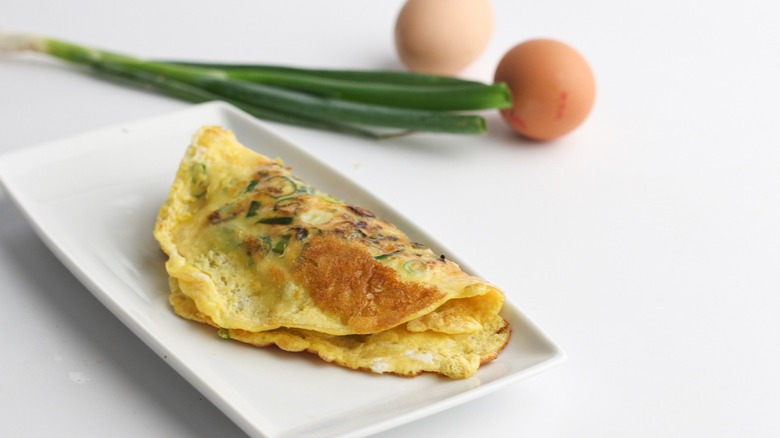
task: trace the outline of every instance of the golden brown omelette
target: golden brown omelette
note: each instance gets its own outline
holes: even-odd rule
[[[465,273],[455,263],[438,256],[422,244],[410,240],[402,231],[365,209],[341,201],[295,178],[280,159],[272,160],[240,144],[232,133],[214,125],[200,128],[182,160],[168,198],[159,213],[154,234],[168,258],[166,263],[171,289],[170,300],[177,315],[217,327],[221,336],[260,346],[276,345],[287,351],[308,351],[348,368],[411,376],[427,371],[464,379],[476,372],[480,365],[493,360],[508,342],[511,330],[500,314],[505,297],[500,290],[483,280]]]

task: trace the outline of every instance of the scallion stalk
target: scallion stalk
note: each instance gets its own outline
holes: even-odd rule
[[[331,131],[374,139],[388,138],[408,134],[410,131],[404,131],[381,133],[359,127],[336,122],[325,122],[318,120],[308,119],[294,114],[290,115],[276,111],[272,111],[246,104],[236,100],[228,99],[200,88],[159,75],[139,70],[125,68],[120,65],[97,62],[92,65],[96,74],[106,78],[133,85],[183,100],[195,103],[202,103],[211,101],[222,100],[260,119],[310,128]]]
[[[258,64],[243,64],[215,63],[167,60],[166,63],[196,67],[216,69],[228,72],[253,73],[285,73],[331,79],[346,80],[346,81],[416,86],[454,86],[485,85],[480,82],[453,77],[433,75],[420,73],[373,70],[353,70],[317,69]]]
[[[486,131],[484,119],[474,114],[462,114],[457,111],[503,108],[511,104],[510,93],[504,84],[483,84],[459,79],[411,73],[338,70],[320,70],[261,65],[234,65],[184,62],[150,61],[122,54],[86,47],[57,39],[0,33],[0,52],[35,51],[88,67],[101,76],[139,86],[177,98],[193,102],[224,100],[261,119],[374,138],[380,138],[420,131],[465,134],[480,134]],[[369,127],[396,130],[385,133],[375,131]]]
[[[438,76],[409,74],[416,80],[402,83],[403,74],[392,75],[387,72],[367,77],[363,75],[363,79],[374,78],[370,81],[353,79],[361,76],[342,71],[326,71],[320,70],[315,73],[306,69],[275,68],[264,66],[234,66],[222,64],[178,64],[192,67],[217,70],[225,73],[229,78],[308,92],[322,96],[365,103],[373,103],[396,107],[438,111],[450,111],[504,108],[511,106],[511,98],[509,88],[503,83],[488,85],[476,82]]]

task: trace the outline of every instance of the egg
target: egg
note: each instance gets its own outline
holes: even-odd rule
[[[494,21],[492,3],[488,0],[410,0],[405,3],[396,20],[395,41],[398,55],[403,64],[411,71],[422,73],[446,75],[455,75],[477,58],[486,47],[492,34]]]
[[[596,86],[594,75],[586,59],[572,47],[559,41],[548,39],[534,39],[516,45],[505,54],[497,66],[494,78],[494,82],[505,82],[511,90],[513,99],[512,107],[500,111],[502,118],[516,131],[527,138],[543,141],[551,140],[567,134],[574,130],[587,118],[595,102]]]

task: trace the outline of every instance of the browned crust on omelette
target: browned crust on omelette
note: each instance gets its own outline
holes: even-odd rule
[[[356,333],[371,333],[395,326],[408,319],[409,315],[414,314],[440,301],[446,295],[437,288],[416,283],[404,282],[400,280],[395,270],[378,262],[361,246],[343,241],[331,236],[318,236],[310,239],[304,247],[293,276],[309,290],[310,295],[317,306],[326,313],[336,316],[345,324]]]

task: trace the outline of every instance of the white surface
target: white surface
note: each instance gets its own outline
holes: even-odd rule
[[[493,114],[489,115],[490,135],[480,138],[429,135],[378,143],[278,125],[282,134],[366,187],[467,259],[481,274],[510,292],[512,301],[531,315],[569,354],[563,366],[463,405],[378,435],[386,438],[440,434],[553,437],[764,436],[780,434],[780,381],[777,377],[780,300],[780,127],[777,103],[780,98],[780,32],[777,2],[707,3],[690,0],[638,2],[553,0],[542,2],[496,1],[496,32],[486,53],[464,75],[488,81],[502,53],[517,42],[536,36],[556,37],[574,45],[591,61],[600,88],[594,112],[580,130],[558,142],[541,147],[526,144],[512,135]],[[3,333],[0,366],[0,435],[157,436],[242,436],[241,431],[118,321],[48,251],[4,193],[0,197],[0,329]],[[5,0],[0,15],[0,29],[43,33],[145,56],[265,62],[323,67],[398,68],[392,45],[392,25],[401,1],[281,2],[203,2],[132,2]],[[184,108],[187,104],[104,83],[55,64],[27,58],[0,58],[0,151],[10,151],[92,129]]]
[[[303,357],[224,342],[215,331],[177,317],[168,304],[168,277],[163,266],[165,259],[150,232],[195,127],[216,124],[234,132],[241,142],[271,157],[282,157],[301,179],[352,204],[367,208],[405,230],[414,241],[424,242],[439,254],[446,254],[468,272],[476,273],[465,261],[393,209],[295,145],[279,137],[255,119],[226,104],[215,102],[136,122],[125,123],[0,156],[0,183],[32,223],[42,240],[83,284],[120,320],[212,402],[251,435],[275,437],[360,436],[385,430],[482,396],[550,368],[564,359],[564,353],[508,301],[502,313],[515,332],[500,356],[468,379],[452,380],[430,375],[407,380],[391,376],[382,377],[338,368],[308,356]],[[71,370],[68,377],[80,384],[90,380],[85,373]]]

